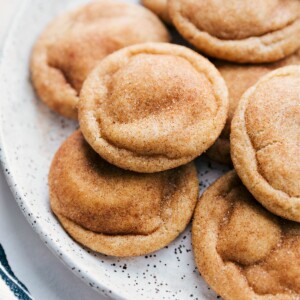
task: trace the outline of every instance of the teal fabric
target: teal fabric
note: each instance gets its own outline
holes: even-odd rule
[[[31,297],[29,292],[25,285],[16,277],[9,264],[4,250],[1,244],[0,245],[0,280],[2,280],[9,288],[16,299],[25,300],[33,300],[33,298]],[[0,300],[1,298],[1,289],[0,291]]]

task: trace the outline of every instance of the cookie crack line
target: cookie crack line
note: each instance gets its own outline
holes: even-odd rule
[[[262,37],[274,34],[284,30],[285,29],[294,25],[295,23],[300,22],[300,18],[295,19],[290,21],[278,28],[273,30],[267,31],[266,32],[259,35],[252,35],[248,37],[236,39],[228,39],[217,37],[202,29],[197,27],[192,21],[190,17],[188,16],[183,16],[182,11],[180,11],[180,17],[196,29],[201,32],[205,33],[214,38],[218,40],[226,42],[234,41],[238,42],[241,41],[245,41],[254,38],[262,38]],[[273,41],[269,43],[262,43],[267,46],[274,43]],[[194,39],[194,38],[197,34],[196,32],[191,38]],[[284,37],[280,40],[275,42],[277,43],[281,41]]]
[[[222,231],[222,227],[228,223],[229,222],[234,211],[235,205],[236,204],[231,201],[230,200],[229,207],[224,215],[224,218],[219,222],[217,234],[217,238],[219,238],[220,232]],[[224,263],[224,264],[229,263],[237,264],[242,269],[248,265],[244,264],[243,264],[235,260],[228,259],[224,259],[222,254],[218,249],[217,245],[216,244],[215,250],[218,254]],[[227,197],[235,188],[244,186],[240,183],[237,184],[232,186],[231,187],[226,193],[222,193],[221,195],[217,195],[215,196],[216,198],[220,197],[221,198],[226,199]],[[263,258],[255,262],[255,265],[260,263],[264,261],[265,259]],[[272,249],[270,253],[275,250],[278,245],[275,245]],[[224,221],[226,215],[227,222],[225,223]],[[282,239],[282,233],[281,235],[281,241]],[[249,282],[249,286],[251,286],[250,284]],[[244,275],[243,272],[242,275]],[[246,279],[248,282],[247,278]]]
[[[101,126],[97,126],[99,127],[99,134],[98,138],[102,139],[110,145],[117,149],[122,151],[123,150],[131,153],[133,156],[138,157],[145,157],[164,158],[169,160],[173,160],[188,159],[191,157],[195,157],[193,156],[183,156],[177,157],[171,156],[167,154],[161,153],[152,153],[151,151],[139,152],[135,153],[130,148],[123,145],[121,146],[116,143],[106,135],[103,135],[101,131]],[[98,125],[101,125],[101,120],[100,118],[96,118]],[[95,143],[97,141],[97,137],[95,137],[94,139]]]
[[[190,18],[186,17],[183,17],[184,19],[189,21],[189,23],[199,30],[199,31],[204,32],[213,37],[221,41],[225,41],[223,42],[229,41],[227,42],[234,41],[244,41],[253,38],[261,38],[268,35],[279,32],[285,29],[294,25],[295,23],[300,22],[300,18],[298,18],[287,23],[281,27],[278,28],[273,30],[267,31],[264,33],[257,35],[253,35],[243,38],[236,39],[232,39],[228,38],[228,39],[217,37],[213,35],[212,35],[208,32],[201,29],[197,27],[192,23]],[[266,43],[265,45],[270,45]],[[280,39],[279,41],[276,42],[280,42]],[[272,44],[274,43],[269,43]]]
[[[108,138],[101,135],[99,135],[99,138],[102,139],[110,145],[119,150],[122,151],[130,152],[133,157],[140,158],[147,158],[145,157],[154,158],[158,158],[156,159],[162,158],[170,160],[175,160],[173,161],[184,159],[190,159],[191,157],[194,158],[194,156],[188,156],[172,157],[165,154],[159,153],[161,154],[146,152],[135,153],[129,148],[127,148],[124,146],[121,147],[112,141]],[[97,141],[97,138],[95,138],[95,141]]]
[[[199,202],[195,212],[195,217],[193,225],[193,247],[195,252],[197,264],[200,272],[202,268],[208,268],[210,264],[217,264],[213,268],[217,273],[220,268],[223,274],[221,277],[217,276],[217,280],[222,282],[224,278],[231,274],[224,282],[228,283],[227,279],[233,283],[232,272],[237,276],[237,272],[246,285],[237,284],[236,289],[243,289],[238,292],[243,294],[246,286],[249,292],[253,293],[262,298],[268,297],[277,299],[288,296],[297,298],[297,291],[284,282],[280,282],[281,290],[277,292],[270,290],[261,290],[253,284],[247,274],[247,267],[253,267],[260,266],[264,267],[264,263],[268,263],[268,258],[284,247],[284,240],[289,237],[289,233],[285,233],[285,219],[277,218],[282,221],[278,223],[280,231],[279,240],[270,250],[266,256],[248,265],[239,262],[234,259],[224,259],[218,248],[218,241],[220,241],[221,228],[222,224],[236,203],[237,202],[225,198],[236,188],[244,186],[234,171],[231,171],[223,176],[223,183],[220,178],[215,184],[215,189],[206,191],[202,197],[206,197]],[[214,278],[214,273],[204,271],[202,276],[213,286],[218,285]],[[216,208],[220,205],[217,203],[218,199],[223,199],[223,204],[219,210]],[[207,257],[207,251],[216,256],[212,261],[210,256]],[[238,290],[235,290],[234,294],[228,294],[236,297]],[[221,293],[216,286],[216,293]],[[227,185],[224,186],[224,180],[227,180]],[[264,210],[265,210],[261,204],[257,204]],[[221,296],[226,297],[227,292]],[[197,248],[197,243],[201,244]],[[294,222],[287,221],[289,224]],[[206,229],[202,226],[208,226]],[[253,294],[250,299],[254,298]],[[201,202],[204,205],[200,206]],[[201,257],[201,261],[198,257],[197,256]]]
[[[260,85],[265,83],[271,78],[275,77],[280,78],[289,77],[294,75],[294,72],[289,69],[293,68],[297,68],[294,66],[287,66],[271,72],[271,75],[266,75],[255,84],[252,88],[248,89],[243,96],[244,100],[246,106],[241,110],[243,110],[242,114],[243,116],[240,121],[241,124],[239,124],[243,133],[251,144],[251,147],[254,153],[254,157],[256,168],[255,172],[269,185],[269,187],[275,191],[282,193],[288,197],[292,199],[299,199],[299,195],[293,196],[287,192],[276,188],[261,174],[258,167],[260,164],[257,158],[257,153],[261,150],[275,143],[282,143],[279,141],[274,141],[264,147],[257,149],[254,145],[253,141],[250,137],[246,124],[246,118],[245,116],[249,100],[250,95],[253,95],[254,93]],[[259,184],[258,179],[252,184],[252,188]],[[261,129],[258,133],[264,132],[265,129]]]
[[[161,217],[162,210],[160,208],[160,215],[161,225],[149,232],[144,234],[140,233],[139,234],[129,233],[121,233],[109,234],[92,230],[81,224],[72,219],[66,215],[58,211],[52,207],[51,208],[55,213],[55,214],[64,218],[73,223],[81,228],[85,230],[93,233],[96,234],[113,237],[128,236],[139,236],[146,237],[153,234],[157,231],[163,226],[165,225],[165,222],[166,220],[162,218]],[[59,201],[60,197],[58,195],[55,188],[52,191],[54,197]],[[163,200],[165,198],[164,196]]]
[[[271,293],[269,292],[263,293],[257,290],[249,281],[247,277],[242,270],[243,269],[246,267],[246,268],[248,267],[241,264],[238,262],[231,260],[223,260],[221,256],[220,256],[225,266],[231,264],[235,265],[237,268],[239,272],[243,277],[247,283],[248,287],[256,294],[260,296],[267,296],[269,295],[274,297],[278,296],[278,293]],[[296,291],[293,290],[287,287],[284,287],[284,290],[292,295],[295,295]],[[260,265],[259,264],[264,262],[263,258],[262,260],[261,260],[254,264],[256,265]],[[277,248],[273,248],[272,251],[273,251]]]
[[[214,36],[209,35],[207,32],[203,31],[201,31],[198,29],[201,33],[205,34],[210,37],[214,39],[218,40],[222,42],[241,42],[248,41],[252,39],[258,39],[257,41],[264,47],[268,47],[271,45],[277,44],[281,43],[284,39],[284,38],[279,39],[275,41],[269,41],[262,40],[262,38],[268,35],[257,36],[253,36],[248,38],[236,40],[226,40],[218,38]],[[196,41],[197,43],[198,34],[197,32],[190,36],[191,41],[195,43]],[[279,49],[276,51],[280,51],[282,55],[279,59],[281,59],[285,57],[283,49]],[[193,23],[190,23],[190,25],[197,29],[197,27],[195,27]],[[241,63],[251,63],[251,62],[245,61]],[[275,32],[269,33],[272,34],[277,33],[277,31],[273,31]],[[277,62],[272,60],[272,61],[269,62]],[[264,63],[263,60],[262,62],[258,62],[260,63]],[[296,21],[300,23],[300,20]],[[281,30],[283,30],[288,27],[286,27]],[[221,58],[219,59],[224,59],[225,61],[225,58]],[[231,60],[229,61],[236,62],[232,60]],[[206,54],[209,56],[210,56],[208,53]],[[252,62],[252,63],[256,63],[254,62]],[[270,61],[265,61],[268,62]]]
[[[48,67],[51,69],[54,69],[62,75],[65,81],[65,84],[72,88],[75,94],[74,96],[78,98],[79,100],[79,93],[68,77],[66,73],[63,69],[58,66],[57,66],[54,64],[48,63]]]
[[[179,156],[177,157],[162,153],[153,153],[150,151],[140,152],[134,153],[130,148],[123,145],[121,147],[116,143],[108,137],[103,135],[98,137],[101,138],[105,141],[110,145],[119,150],[122,150],[130,152],[133,156],[138,157],[144,157],[159,158],[157,159],[162,158],[170,160],[175,160],[173,161],[184,159],[189,159],[192,157],[196,157],[201,154],[201,153],[197,155],[196,156],[192,155]]]
[[[260,151],[264,150],[266,148],[273,146],[273,145],[282,144],[282,142],[280,141],[272,141],[260,147],[256,148],[253,149],[257,150],[254,152],[258,153]]]
[[[160,226],[154,230],[149,232],[150,233],[145,234],[125,233],[119,233],[109,234],[101,232],[94,231],[86,227],[81,224],[80,224],[66,216],[60,213],[58,213],[58,215],[63,217],[67,219],[67,220],[84,229],[85,230],[92,232],[92,233],[106,236],[111,237],[117,237],[132,236],[139,237],[137,236],[146,237],[153,234],[158,231],[161,227],[162,226]]]
[[[252,140],[250,137],[246,125],[245,128],[245,133],[251,144],[252,149],[253,149],[255,154],[254,157],[256,164],[256,171],[259,176],[261,176],[269,186],[276,191],[280,192],[284,194],[290,198],[295,198],[299,197],[298,195],[294,196],[291,195],[285,191],[275,188],[268,180],[265,176],[263,176],[259,170],[261,168],[258,168],[261,164],[257,158],[257,156],[258,152],[263,150],[264,149],[273,145],[273,144],[282,143],[279,141],[271,142],[271,143],[264,146],[258,149],[255,148]],[[252,184],[252,188],[259,184],[259,183],[260,182],[256,181]],[[245,124],[244,119],[243,122],[244,126]]]
[[[247,265],[235,260],[229,259],[223,259],[222,254],[220,254],[216,246],[216,252],[217,252],[224,263],[232,263],[237,265],[242,269],[250,267],[248,266],[258,265],[266,261],[266,259],[265,257],[258,260],[255,263]],[[275,250],[280,249],[280,246],[282,246],[283,240],[283,233],[282,235],[283,230],[281,224],[279,224],[280,230],[281,230],[280,241],[275,245],[274,246],[269,253],[270,256]],[[230,212],[231,211],[235,208],[230,208]],[[218,234],[219,236],[219,232],[218,230]],[[250,286],[251,286],[250,282],[249,285]],[[243,272],[242,274],[244,275]],[[242,186],[241,184],[240,186]],[[248,279],[247,280],[248,282]]]

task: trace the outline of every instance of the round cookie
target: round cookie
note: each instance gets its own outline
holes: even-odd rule
[[[290,66],[275,70],[262,78],[242,96],[232,121],[230,141],[231,155],[234,166],[243,183],[259,202],[273,213],[288,219],[300,222],[300,162],[299,158],[300,140],[300,66]]]
[[[226,124],[221,134],[212,147],[210,147],[206,153],[210,158],[218,162],[226,164],[231,164],[230,147],[230,143],[229,139],[231,122],[235,111],[241,97],[245,91],[257,82],[259,78],[271,71],[284,66],[293,65],[300,65],[300,49],[296,53],[280,61],[273,63],[257,65],[244,65],[222,62],[215,62],[216,66],[225,80],[229,91],[229,109]]]
[[[272,62],[283,58],[291,54],[300,48],[300,1],[296,0],[267,0],[258,2],[250,0],[244,0],[241,6],[240,0],[223,1],[221,0],[212,1],[206,0],[168,0],[168,9],[172,22],[180,33],[192,44],[198,49],[210,56],[226,60],[243,63],[247,62],[254,63]]]
[[[218,137],[225,124],[228,107],[228,91],[223,79],[214,66],[206,59],[195,52],[185,47],[161,43],[146,43],[125,48],[114,53],[102,60],[86,80],[81,92],[79,106],[79,119],[81,129],[87,141],[103,158],[116,166],[134,171],[148,173],[161,171],[173,168],[191,161],[210,147]]]
[[[262,300],[283,300],[300,299],[300,224],[282,219],[273,215],[261,206],[246,189],[239,179],[235,171],[231,171],[210,186],[200,199],[196,208],[192,228],[192,241],[196,264],[201,275],[214,290],[225,299]]]
[[[193,163],[172,170],[154,174],[140,174],[120,169],[106,162],[94,152],[84,139],[80,131],[76,131],[65,141],[56,154],[51,165],[49,176],[50,201],[52,209],[67,232],[77,241],[95,251],[114,256],[133,256],[142,255],[159,249],[167,245],[173,240],[185,229],[191,218],[198,198],[198,182],[196,169]]]
[[[162,22],[150,11],[138,5],[113,1],[100,0],[92,2],[73,11],[64,14],[56,18],[43,32],[35,44],[32,55],[31,64],[32,81],[38,95],[51,109],[69,118],[77,119],[77,106],[80,90],[85,79],[97,62],[109,54],[126,46],[146,42],[169,42],[168,32]]]
[[[152,11],[157,15],[165,22],[168,24],[171,24],[171,20],[168,12],[167,5],[167,0],[142,0],[143,5]]]

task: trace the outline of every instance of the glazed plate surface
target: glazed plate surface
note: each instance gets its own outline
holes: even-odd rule
[[[29,67],[30,53],[35,40],[47,23],[57,15],[87,1],[83,0],[23,0],[18,12],[8,35],[1,55],[0,78],[0,130],[1,142],[0,155],[3,169],[13,193],[23,213],[34,229],[48,246],[65,265],[98,292],[116,299],[216,299],[217,295],[211,291],[200,276],[194,263],[191,242],[190,225],[173,243],[161,250],[146,256],[126,259],[113,258],[94,253],[74,242],[64,231],[50,210],[47,181],[47,175],[52,157],[59,146],[78,126],[78,122],[70,121],[53,113],[37,99],[30,82]],[[205,158],[199,158],[197,162],[201,192],[212,182],[224,172],[226,168],[211,162]]]

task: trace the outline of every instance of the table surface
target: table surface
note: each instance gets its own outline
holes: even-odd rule
[[[27,222],[12,195],[5,180],[2,170],[0,170],[0,241],[6,253],[9,263],[17,277],[26,285],[32,295],[36,299],[59,300],[76,300],[87,299],[92,300],[96,299],[100,300],[104,298],[89,287],[66,268],[50,251],[40,239]],[[9,28],[9,25],[17,8],[18,4],[21,0],[0,0],[0,52],[3,45],[5,33]]]

